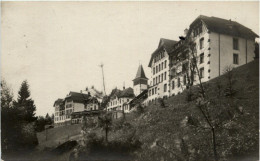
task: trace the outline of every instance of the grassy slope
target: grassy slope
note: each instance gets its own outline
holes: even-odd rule
[[[58,127],[56,128],[48,129],[47,134],[47,141],[45,140],[46,138],[45,131],[38,133],[37,132],[37,136],[39,143],[39,148],[41,149],[45,147],[55,147],[61,143],[62,143],[70,139],[74,136],[79,135],[81,130],[81,125],[77,124],[78,125],[71,125]]]
[[[208,150],[208,155],[212,157],[211,148],[211,143],[206,139],[210,139],[210,132],[198,132],[191,128],[187,129],[187,127],[182,126],[182,122],[186,116],[195,115],[199,117],[201,116],[200,112],[196,107],[194,102],[186,102],[186,90],[183,93],[173,97],[170,97],[166,102],[168,108],[160,108],[159,105],[152,105],[145,109],[145,112],[138,117],[136,113],[126,114],[126,120],[133,126],[125,130],[117,130],[109,132],[109,140],[118,140],[126,138],[125,136],[129,136],[134,131],[136,131],[136,135],[143,144],[141,149],[138,154],[142,160],[160,160],[163,158],[167,160],[172,160],[169,152],[167,152],[158,147],[154,146],[155,140],[159,141],[165,147],[170,150],[175,151],[172,149],[180,147],[180,138],[188,136],[192,142],[201,147]],[[246,116],[242,117],[240,121],[244,122],[242,129],[237,133],[250,134],[247,136],[251,137],[253,133],[257,139],[258,137],[259,95],[259,74],[258,60],[248,64],[235,69],[234,68],[236,82],[233,87],[239,91],[236,96],[238,98],[236,102],[245,109]],[[81,129],[79,125],[69,126],[51,129],[48,134],[50,140],[46,142],[44,141],[45,132],[38,134],[40,145],[47,146],[56,146],[58,142],[70,135],[70,136],[79,134]],[[213,100],[216,96],[216,82],[220,82],[224,88],[226,85],[225,75],[205,83],[205,87],[207,87],[207,93]],[[104,136],[104,132],[100,129],[96,129],[92,132],[96,132],[100,136]],[[217,142],[224,144],[222,139],[218,137]],[[218,152],[223,151],[220,145]],[[204,137],[206,138],[202,141],[200,140]],[[115,122],[120,122],[120,120],[116,120]]]
[[[166,108],[158,108],[159,105],[150,105],[141,116],[135,118],[133,113],[127,116],[127,121],[133,125],[133,129],[136,129],[136,133],[142,143],[144,143],[140,155],[143,155],[145,159],[156,160],[161,160],[163,155],[164,157],[169,159],[169,152],[153,146],[156,139],[157,140],[168,149],[172,149],[180,147],[180,139],[187,135],[194,144],[208,150],[208,157],[212,156],[212,152],[210,148],[212,147],[211,142],[206,140],[210,138],[210,132],[198,132],[191,128],[183,127],[182,122],[186,116],[193,115],[200,119],[201,113],[195,105],[195,102],[186,102],[186,90],[183,93],[173,97],[170,97],[165,103],[169,106]],[[223,136],[228,139],[232,144],[232,137],[238,137],[243,136],[242,139],[245,139],[244,135],[248,135],[249,143],[252,136],[257,139],[258,137],[259,96],[259,62],[258,60],[234,69],[234,77],[236,81],[234,84],[234,89],[238,90],[236,97],[236,105],[243,106],[245,113],[238,121],[242,122],[241,128],[234,134],[230,133],[221,133],[220,136]],[[227,82],[225,76],[221,76],[204,84],[207,90],[207,93],[211,99],[218,101],[216,98],[216,82],[221,82],[222,87],[224,88]],[[120,138],[126,133],[122,131],[118,131],[110,133],[110,139],[112,140]],[[227,147],[223,144],[227,141],[218,136],[217,141],[220,145],[218,151],[223,153]],[[253,150],[249,148],[245,153],[246,156],[248,154]],[[234,146],[238,146],[235,141],[234,142]],[[223,101],[227,101],[224,97]]]

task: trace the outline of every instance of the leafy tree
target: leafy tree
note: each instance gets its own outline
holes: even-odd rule
[[[19,123],[19,119],[18,119],[20,116],[19,111],[14,108],[13,107],[13,95],[10,88],[7,85],[6,81],[2,79],[1,84],[1,139],[3,155],[4,157],[5,153],[6,152],[10,152],[14,150],[18,143],[15,141],[20,138],[19,137],[21,133],[21,127]]]
[[[20,89],[18,93],[18,98],[16,102],[15,101],[15,105],[18,109],[19,108],[24,111],[24,120],[28,122],[31,122],[36,121],[37,117],[35,117],[36,106],[35,108],[34,102],[30,97],[30,92],[28,83],[26,80],[22,82]]]
[[[43,131],[45,127],[46,123],[45,118],[43,116],[39,116],[36,121],[36,131],[39,132]]]
[[[108,141],[108,134],[111,129],[112,123],[112,118],[110,114],[106,113],[102,115],[103,116],[98,117],[98,121],[100,121],[98,123],[101,128],[105,131],[105,138],[107,143]]]

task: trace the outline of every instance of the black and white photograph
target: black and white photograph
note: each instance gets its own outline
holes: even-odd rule
[[[1,67],[1,161],[7,161],[259,161],[259,1],[50,1],[14,1],[1,1]]]

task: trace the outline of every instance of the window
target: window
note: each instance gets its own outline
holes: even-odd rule
[[[238,64],[239,63],[238,58],[238,54],[233,54],[233,64]]]
[[[155,95],[157,92],[157,88],[155,88]]]
[[[178,87],[180,87],[180,78],[178,78],[178,83],[177,81],[178,85],[177,83]]]
[[[156,85],[158,82],[158,77],[156,77]]]
[[[153,67],[153,76],[155,73],[155,67]]]
[[[161,82],[163,82],[163,72],[161,75]]]
[[[162,71],[163,69],[163,65],[164,63],[162,61],[161,65]]]
[[[200,49],[204,48],[204,38],[201,38],[200,41]]]
[[[149,90],[149,96],[151,96],[151,90]]]
[[[175,81],[172,81],[172,89],[176,88],[175,87]]]
[[[167,66],[167,61],[166,59],[164,65],[166,66],[164,68],[168,67]]]
[[[164,76],[165,81],[166,80],[167,74],[165,71]]]
[[[201,54],[200,55],[200,64],[204,63],[204,53],[203,53]]]
[[[159,84],[161,81],[161,76],[159,74]]]
[[[233,49],[235,50],[239,50],[239,47],[238,38],[233,38]]]
[[[158,73],[158,66],[156,66],[156,73]]]
[[[200,77],[203,78],[204,78],[204,68],[200,68]]]
[[[168,91],[167,90],[167,84],[164,84],[164,92]]]
[[[183,80],[183,84],[186,85],[186,75],[184,75]]]
[[[153,78],[153,85],[155,85],[155,78]]]
[[[152,89],[152,95],[154,95],[154,89]]]
[[[159,66],[159,73],[161,69],[160,63]]]

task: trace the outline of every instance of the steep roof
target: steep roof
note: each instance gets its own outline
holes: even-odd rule
[[[60,105],[63,101],[63,99],[59,99],[61,98],[58,99],[55,101],[53,106],[57,105],[56,104]]]
[[[138,68],[137,73],[135,79],[139,78],[148,79],[145,75],[144,69],[143,68],[141,64]]]
[[[65,100],[70,101],[76,102],[79,103],[86,103],[88,101],[89,95],[87,94],[75,92],[70,92],[69,94],[65,99]]]
[[[126,89],[125,89],[122,91],[121,92],[119,96],[119,98],[126,97],[135,97],[133,89],[130,87]]]
[[[130,87],[128,88],[127,88],[123,90],[116,89],[116,88],[112,90],[110,97],[112,98],[116,97],[120,98],[125,97],[135,97],[133,89]]]
[[[200,15],[191,23],[190,28],[191,28],[199,21],[200,21],[204,22],[209,31],[215,32],[217,33],[229,35],[233,36],[240,37],[248,39],[254,39],[259,36],[250,29],[235,21],[228,20],[220,18],[214,17],[210,17],[202,15]],[[191,32],[190,30],[189,33]]]
[[[173,46],[176,42],[177,44],[177,41],[163,38],[161,38],[159,42],[158,48],[152,53],[148,66],[149,67],[151,67],[152,61],[154,57],[158,52],[159,51],[164,48],[168,54],[173,48]]]

